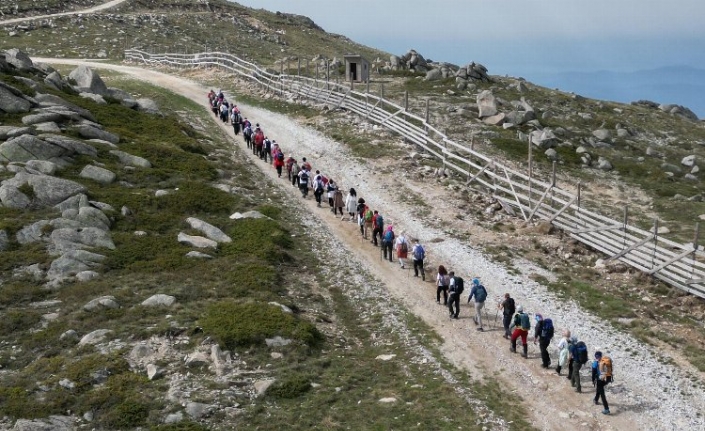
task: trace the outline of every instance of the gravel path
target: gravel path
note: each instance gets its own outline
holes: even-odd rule
[[[429,225],[414,215],[414,209],[404,204],[392,204],[393,180],[389,175],[374,173],[365,162],[356,161],[344,146],[284,116],[237,102],[248,118],[263,125],[267,135],[277,141],[287,153],[293,150],[297,156],[308,156],[314,167],[328,173],[345,188],[354,186],[367,201],[393,222],[397,231],[401,228],[424,243],[434,264],[443,263],[467,279],[473,275],[479,276],[489,291],[489,299],[508,291],[528,312],[539,312],[554,319],[558,334],[564,328],[569,328],[594,351],[597,346],[614,359],[616,383],[608,386],[607,395],[613,415],[606,417],[600,414],[601,407],[592,405],[593,394],[587,371],[583,372],[584,394],[575,394],[564,378],[541,368],[539,360],[524,360],[508,352],[508,344],[497,331],[476,332],[469,318],[470,308],[463,306],[460,321],[449,321],[445,310],[435,305],[435,290],[432,283],[423,283],[400,271],[398,265],[380,261],[376,248],[361,240],[354,224],[341,222],[325,209],[316,209],[310,198],[307,204],[311,212],[324,212],[320,216],[342,243],[355,252],[366,269],[384,282],[389,292],[446,339],[441,351],[453,362],[477,376],[500,379],[502,383],[525,400],[535,426],[544,429],[562,429],[568,426],[605,430],[705,430],[705,390],[676,367],[666,364],[651,349],[580,309],[571,301],[561,301],[539,284],[525,277],[512,275],[502,266],[492,262],[470,244],[446,237],[442,230]],[[167,88],[204,105],[206,88],[193,82],[151,70],[95,63],[90,67],[114,69]],[[274,170],[262,163],[262,167],[272,179],[276,177]],[[68,63],[62,59],[36,59],[40,61]],[[538,349],[530,346],[530,357],[537,357]],[[442,243],[430,243],[433,238],[446,238]],[[293,194],[293,189],[283,181],[277,180]],[[225,132],[232,134],[231,128],[222,126]],[[236,145],[244,145],[238,137]],[[534,269],[523,268],[527,274]]]
[[[6,25],[30,21],[46,19],[69,15],[88,14],[97,12],[114,7],[128,0],[112,0],[105,3],[88,9],[65,12],[47,15],[33,16],[4,20],[0,20],[0,25]]]

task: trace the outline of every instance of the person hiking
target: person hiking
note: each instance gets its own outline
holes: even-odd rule
[[[243,138],[245,142],[248,149],[252,149],[253,148],[253,144],[252,140],[253,136],[253,132],[250,125],[246,123],[245,124],[243,128]]]
[[[514,318],[513,322],[509,329],[512,330],[510,352],[516,353],[517,338],[521,338],[523,350],[521,357],[528,358],[528,352],[527,337],[531,326],[528,314],[524,313],[522,306],[518,306]]]
[[[340,212],[341,217],[341,221],[342,221],[344,217],[343,213],[343,209],[345,205],[345,202],[343,197],[343,193],[340,189],[336,187],[336,191],[335,191],[333,199],[333,203],[334,215],[338,216],[337,215],[337,212]]]
[[[236,137],[240,132],[241,122],[241,118],[239,112],[233,110],[230,116],[231,124],[233,128],[234,134]]]
[[[374,246],[378,246],[378,241],[377,236],[379,235],[381,241],[383,233],[384,225],[384,220],[381,214],[379,214],[377,210],[373,211],[372,226],[373,227],[372,234],[372,242]]]
[[[395,234],[393,231],[393,225],[388,225],[384,233],[381,238],[381,242],[383,253],[383,259],[388,259],[391,263],[393,260],[393,246],[395,238]]]
[[[478,331],[484,331],[482,323],[482,310],[484,306],[487,296],[487,291],[485,287],[481,284],[478,278],[472,278],[472,287],[468,299],[468,305],[474,297],[475,316],[473,319]]]
[[[285,157],[281,149],[280,150],[279,148],[274,157],[274,161],[273,164],[277,172],[279,178],[281,178],[282,172],[285,162]]]
[[[338,189],[337,185],[333,179],[330,179],[326,185],[326,189],[328,201],[331,212],[335,213],[335,209],[334,202],[335,193]]]
[[[253,136],[253,144],[254,142],[253,151],[254,154],[261,158],[263,149],[264,141],[265,137],[263,132],[257,124]]]
[[[588,357],[587,347],[585,343],[576,339],[576,342],[571,344],[569,348],[570,357],[573,359],[572,365],[571,382],[571,386],[575,388],[575,392],[582,393],[581,386],[580,371],[583,365],[587,364]]]
[[[421,272],[422,281],[425,281],[425,271],[424,267],[425,251],[424,247],[420,244],[419,239],[414,239],[414,245],[412,249],[412,256],[414,272],[414,277],[418,277]],[[447,289],[447,283],[446,286]]]
[[[308,162],[306,157],[303,157],[302,160],[301,168],[305,168],[306,170],[310,172],[312,169],[312,167],[310,163]]]
[[[307,197],[308,193],[310,178],[309,171],[304,168],[299,171],[298,178],[299,188],[302,194],[302,197],[305,198]]]
[[[512,318],[515,312],[515,301],[511,297],[509,293],[505,293],[504,297],[505,299],[498,306],[499,309],[502,309],[503,315],[503,325],[505,332],[503,337],[506,339],[509,339],[511,334],[509,328],[511,324]]]
[[[317,203],[317,207],[321,207],[322,198],[325,188],[323,177],[319,170],[316,170],[316,174],[313,179],[313,187],[314,197]]]
[[[450,279],[449,288],[449,294],[448,306],[451,319],[459,319],[460,301],[460,296],[464,290],[464,280],[460,277],[456,277],[454,271],[452,271],[448,274]]]
[[[602,354],[602,352],[598,350],[594,354],[595,359],[592,364],[592,380],[593,384],[596,388],[596,393],[594,399],[594,404],[599,405],[600,397],[604,408],[602,413],[606,415],[610,414],[609,406],[606,399],[605,386],[613,381],[613,373],[612,360],[607,356]]]
[[[571,336],[568,341],[568,347],[567,345],[568,353],[567,359],[568,367],[568,373],[566,377],[568,380],[572,382],[574,365],[574,361],[572,356],[571,351],[572,346],[576,344],[578,342],[577,337],[573,336]]]
[[[408,242],[403,232],[402,231],[396,239],[394,247],[396,252],[397,256],[401,269],[405,269],[405,259],[407,258],[408,254],[409,247]]]
[[[299,166],[297,161],[294,159],[291,165],[291,180],[292,186],[298,187],[300,178],[299,174],[301,170]]]
[[[535,317],[536,322],[534,336],[534,345],[538,340],[542,363],[542,368],[549,368],[551,364],[550,356],[547,349],[554,335],[554,329],[552,319],[548,318],[544,318],[541,314],[536,314]]]
[[[293,180],[292,182],[292,174],[293,166],[296,162],[296,159],[290,155],[286,160],[285,163],[286,168],[287,172],[287,176],[288,180],[292,183],[293,186],[294,182]]]
[[[556,370],[557,374],[561,376],[561,371],[563,367],[565,367],[568,362],[569,353],[568,349],[571,342],[571,334],[569,330],[565,330],[563,333],[563,336],[559,342],[557,347],[558,353],[558,364],[555,370]]]
[[[265,136],[262,146],[262,150],[260,154],[260,158],[266,163],[270,162],[269,161],[268,158],[271,159],[272,143],[272,142],[269,138]]]
[[[450,282],[450,278],[446,269],[443,265],[439,265],[437,272],[436,283],[437,287],[436,298],[436,302],[440,305],[440,295],[442,291],[443,297],[444,300],[443,305],[448,305],[448,291]]]
[[[358,218],[358,224],[360,228],[360,232],[362,237],[366,240],[365,227],[365,213],[369,209],[366,204],[364,198],[360,197],[357,202],[357,206],[356,206]]]
[[[345,199],[345,208],[350,218],[350,221],[354,223],[355,221],[355,216],[359,211],[357,205],[358,205],[357,200],[357,193],[354,188],[350,188],[350,189]],[[340,220],[343,220],[342,216]]]

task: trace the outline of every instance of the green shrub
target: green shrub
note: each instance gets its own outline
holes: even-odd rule
[[[242,304],[231,301],[211,305],[207,310],[201,322],[204,332],[211,336],[228,349],[233,350],[239,347],[245,347],[262,344],[266,338],[270,338],[278,335],[287,338],[298,340],[310,346],[314,346],[320,343],[323,338],[322,334],[310,323],[282,311],[280,307],[253,303]]]
[[[195,265],[194,260],[184,257],[189,249],[177,242],[177,235],[158,235],[136,236],[130,233],[115,233],[113,238],[117,248],[106,253],[107,258],[104,263],[106,268],[112,270],[123,269],[156,272],[166,271],[181,268],[189,268]]]
[[[231,229],[227,232],[233,241],[230,243],[221,245],[223,255],[234,255],[255,260],[259,262],[277,263],[289,259],[284,251],[293,247],[293,241],[290,234],[280,226],[277,222],[267,219],[243,219],[237,221]]]
[[[282,211],[280,207],[271,205],[262,205],[258,207],[257,208],[257,212],[258,211],[262,214],[273,219],[278,220],[280,219],[281,213]]]
[[[105,386],[86,392],[77,400],[76,411],[93,411],[95,415],[95,424],[103,428],[112,429],[132,429],[136,427],[145,425],[150,410],[157,407],[153,399],[149,397],[147,390],[151,384],[145,376],[140,376],[129,371],[109,377]]]
[[[39,323],[41,319],[41,316],[39,312],[32,310],[10,310],[3,313],[3,314],[0,318],[0,334],[13,334],[19,336],[21,332],[25,331],[33,327]]]
[[[200,424],[190,422],[179,422],[181,423],[159,425],[150,427],[149,431],[207,431],[210,429]]]
[[[234,209],[238,199],[233,195],[204,183],[198,182],[187,182],[179,186],[179,190],[170,193],[157,199],[157,208],[161,211],[166,211],[170,213],[189,216],[201,214],[218,215],[229,215]]]
[[[282,380],[277,381],[266,390],[266,395],[276,398],[285,399],[291,399],[299,397],[311,389],[311,379],[307,376],[297,374],[289,375]]]

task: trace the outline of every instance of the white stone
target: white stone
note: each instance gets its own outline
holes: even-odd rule
[[[388,361],[396,357],[396,355],[394,354],[383,354],[385,355],[380,355],[376,357],[377,360],[386,361]]]
[[[393,403],[397,402],[397,399],[393,397],[384,397],[386,398],[382,398],[378,401],[381,403]]]
[[[267,379],[263,380],[259,380],[254,383],[255,392],[257,396],[262,396],[270,386],[276,382],[276,379]]]
[[[111,330],[103,329],[92,331],[92,332],[83,336],[79,342],[79,345],[96,344],[101,343],[105,339],[108,334],[112,332]]]

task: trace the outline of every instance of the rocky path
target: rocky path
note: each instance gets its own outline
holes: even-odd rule
[[[593,391],[588,372],[583,370],[583,394],[573,393],[566,379],[541,368],[537,348],[531,344],[528,361],[508,352],[508,343],[495,328],[482,333],[475,331],[468,306],[463,305],[460,321],[449,321],[446,309],[435,304],[435,285],[412,277],[397,264],[380,260],[379,250],[361,239],[356,226],[332,215],[328,209],[317,208],[312,198],[300,201],[312,214],[328,226],[365,267],[386,285],[388,292],[380,292],[380,300],[392,298],[420,317],[444,338],[442,352],[451,362],[476,376],[500,380],[501,384],[524,399],[533,424],[540,429],[646,430],[705,429],[705,390],[676,367],[667,364],[650,349],[580,309],[571,301],[560,301],[544,287],[525,277],[508,274],[507,269],[491,261],[470,244],[447,237],[442,230],[417,217],[413,206],[394,202],[398,183],[423,194],[435,187],[398,179],[389,174],[377,174],[363,161],[356,160],[344,146],[284,116],[237,102],[248,118],[262,124],[268,136],[278,141],[287,154],[293,151],[297,157],[308,156],[315,168],[327,173],[345,188],[352,186],[399,231],[406,231],[409,236],[420,238],[427,248],[432,266],[442,263],[467,279],[478,275],[489,290],[488,319],[494,321],[495,312],[491,305],[496,296],[508,291],[529,312],[539,312],[554,319],[558,332],[567,327],[588,344],[591,352],[598,348],[609,353],[615,361],[616,382],[608,387],[608,398],[613,415],[600,415],[601,407],[592,405]],[[92,67],[116,70],[165,88],[189,98],[204,106],[208,89],[194,82],[148,69],[61,59],[35,59],[49,63],[86,64]],[[276,180],[276,171],[253,156],[248,156],[292,195],[298,193],[285,180]],[[213,119],[231,137],[233,129]],[[245,146],[240,138],[234,138],[234,145]]]
[[[113,0],[88,9],[65,12],[47,15],[34,16],[10,19],[6,20],[0,20],[0,25],[7,25],[30,21],[46,19],[69,15],[84,14],[88,14],[97,12],[114,7],[128,0]]]

